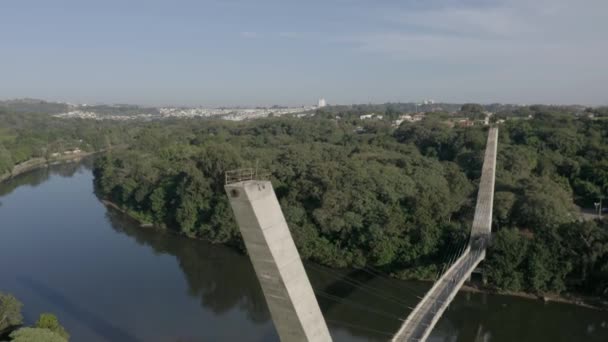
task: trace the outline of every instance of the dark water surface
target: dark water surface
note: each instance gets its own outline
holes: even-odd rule
[[[94,195],[89,160],[80,164],[68,164],[32,172],[0,185],[0,291],[14,293],[24,304],[24,315],[27,323],[33,323],[40,312],[55,312],[72,336],[72,341],[278,341],[251,264],[247,257],[229,248],[187,239],[150,229],[139,228],[126,217],[105,207]],[[535,301],[493,295],[460,293],[435,329],[429,341],[608,341],[608,313],[562,304],[545,304]],[[375,277],[370,273],[349,273],[308,265],[308,271],[335,341],[384,341],[399,328],[400,322],[425,290],[426,284],[396,281]]]

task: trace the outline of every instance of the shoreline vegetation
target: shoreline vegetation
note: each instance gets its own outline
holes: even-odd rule
[[[526,292],[498,291],[492,288],[486,287],[480,282],[470,282],[462,286],[461,291],[476,293],[483,293],[522,298],[539,301],[561,303],[583,307],[596,310],[608,311],[608,302],[602,301],[600,297],[585,296],[574,294],[559,295],[551,294],[537,294]],[[33,158],[23,163],[16,165],[11,174],[5,174],[0,176],[0,183],[6,182],[19,175],[38,169],[64,163],[78,162],[84,158],[104,152],[105,151],[97,151],[95,152],[82,152],[77,154],[67,155],[47,160],[46,158]],[[103,204],[125,215],[137,223],[140,228],[151,228],[187,238],[204,241],[208,241],[206,239],[193,237],[168,229],[158,226],[150,222],[145,221],[132,212],[107,199],[99,199]],[[430,280],[425,280],[415,279],[419,281],[430,282]],[[406,281],[412,279],[399,279]]]
[[[0,321],[0,339],[3,341],[35,341],[58,342],[68,342],[71,336],[60,323],[57,317],[51,313],[41,313],[38,319],[33,326],[28,326],[24,325],[24,318],[22,314],[22,310],[23,304],[15,297],[9,293],[4,293],[0,291]]]
[[[577,221],[580,212],[576,206],[590,208],[608,193],[608,120],[596,120],[569,106],[541,106],[491,107],[465,103],[458,112],[431,111],[420,115],[418,121],[399,120],[408,110],[396,104],[340,107],[329,106],[304,117],[285,117],[237,122],[209,119],[154,122],[120,122],[56,119],[44,115],[15,113],[0,109],[0,179],[5,180],[32,169],[83,157],[72,152],[109,150],[94,162],[95,191],[99,198],[111,201],[146,226],[155,225],[185,236],[244,249],[224,188],[224,171],[255,165],[271,171],[275,191],[303,259],[329,267],[355,269],[369,266],[400,279],[433,279],[468,240],[487,132],[480,119],[501,122],[493,216],[493,237],[485,264],[484,285],[504,293],[581,294],[608,301],[608,220]],[[471,125],[459,125],[458,117],[465,117]],[[382,114],[367,119],[369,112]]]
[[[102,151],[94,151],[92,152],[81,152],[49,158],[43,158],[41,157],[28,159],[27,161],[15,165],[11,171],[0,175],[0,183],[7,181],[17,176],[37,169],[46,168],[50,166],[64,163],[77,162],[87,157],[104,152]]]
[[[140,228],[152,228],[169,232],[171,231],[158,226],[156,226],[152,223],[146,222],[136,217],[136,215],[132,213],[127,210],[122,208],[118,205],[106,199],[99,199],[106,207],[109,207],[125,215],[134,221],[138,224]],[[177,235],[184,236],[181,234],[175,234]]]
[[[608,311],[608,303],[602,300],[598,297],[595,297],[569,293],[563,294],[537,294],[525,292],[499,291],[495,289],[486,287],[485,288],[481,282],[470,282],[462,286],[461,291],[475,293],[482,293],[527,299],[529,300],[540,301],[544,303],[559,303],[577,306],[600,311]]]
[[[487,137],[486,126],[450,127],[438,116],[427,115],[423,120],[394,127],[382,121],[359,120],[354,113],[330,112],[307,118],[275,118],[236,123],[213,121],[179,121],[142,128],[128,148],[96,159],[94,168],[96,192],[145,223],[151,223],[186,236],[243,249],[242,240],[224,191],[225,171],[255,165],[271,172],[274,188],[302,259],[329,267],[357,269],[369,266],[400,279],[434,279],[467,242],[475,206],[475,196]],[[504,293],[534,293],[549,301],[556,293],[565,298],[589,296],[608,301],[608,222],[596,220],[579,221],[576,205],[589,207],[608,187],[608,122],[577,117],[566,109],[532,106],[518,109],[524,111],[526,119],[505,121],[500,128],[493,219],[493,236],[485,264],[485,287]]]
[[[608,302],[603,301],[600,297],[587,296],[576,294],[563,294],[559,295],[553,294],[537,294],[526,292],[500,291],[483,285],[481,281],[471,281],[466,283],[462,286],[461,291],[473,293],[481,293],[520,298],[548,303],[552,302],[578,306],[590,309],[604,311],[608,311]],[[117,204],[107,199],[99,199],[107,207],[117,211],[124,215],[133,221],[136,222],[140,229],[154,229],[164,233],[176,235],[185,238],[209,242],[203,238],[190,237],[176,231],[155,225],[152,223],[144,221],[128,210],[121,207]],[[431,280],[417,279],[408,279],[394,278],[403,281],[413,280],[425,282],[432,282]],[[228,248],[234,248],[231,246],[225,246]]]

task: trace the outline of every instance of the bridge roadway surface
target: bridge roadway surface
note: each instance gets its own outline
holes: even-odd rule
[[[410,314],[398,332],[392,337],[393,342],[414,341],[425,341],[435,325],[466,280],[470,277],[472,272],[485,257],[485,251],[491,231],[492,213],[494,190],[497,148],[498,128],[492,127],[489,131],[479,187],[476,206],[469,243],[460,256],[436,282]]]

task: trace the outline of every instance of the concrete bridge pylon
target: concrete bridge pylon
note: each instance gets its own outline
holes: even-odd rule
[[[331,337],[310,283],[270,181],[260,180],[257,170],[245,169],[227,173],[225,189],[256,274],[263,291],[273,322],[282,342],[330,342]]]

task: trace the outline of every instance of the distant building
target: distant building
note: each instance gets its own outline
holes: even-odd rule
[[[483,125],[484,125],[488,126],[490,123],[490,118],[495,114],[493,113],[488,111],[484,111],[484,113],[485,117],[483,121]]]
[[[393,126],[396,127],[400,126],[402,122],[414,122],[421,121],[424,119],[425,115],[424,113],[415,113],[412,115],[408,114],[404,114],[400,115],[398,119],[393,121]]]
[[[352,131],[359,134],[364,133],[365,133],[365,129],[361,126],[358,126]]]
[[[471,120],[467,119],[461,119],[457,121],[456,124],[459,127],[472,127],[474,124],[475,123]]]
[[[321,108],[327,106],[326,101],[324,98],[320,98],[318,101],[318,108]]]
[[[377,113],[368,113],[370,114],[360,115],[360,120],[378,119],[381,120],[383,119],[383,115],[375,114]]]
[[[412,116],[411,121],[413,122],[420,121],[424,119],[425,117],[425,113],[416,113]]]
[[[400,115],[398,119],[393,121],[393,125],[394,127],[398,127],[405,121],[409,121],[409,122],[413,121],[412,118],[412,116],[408,114],[402,114],[404,115]]]

